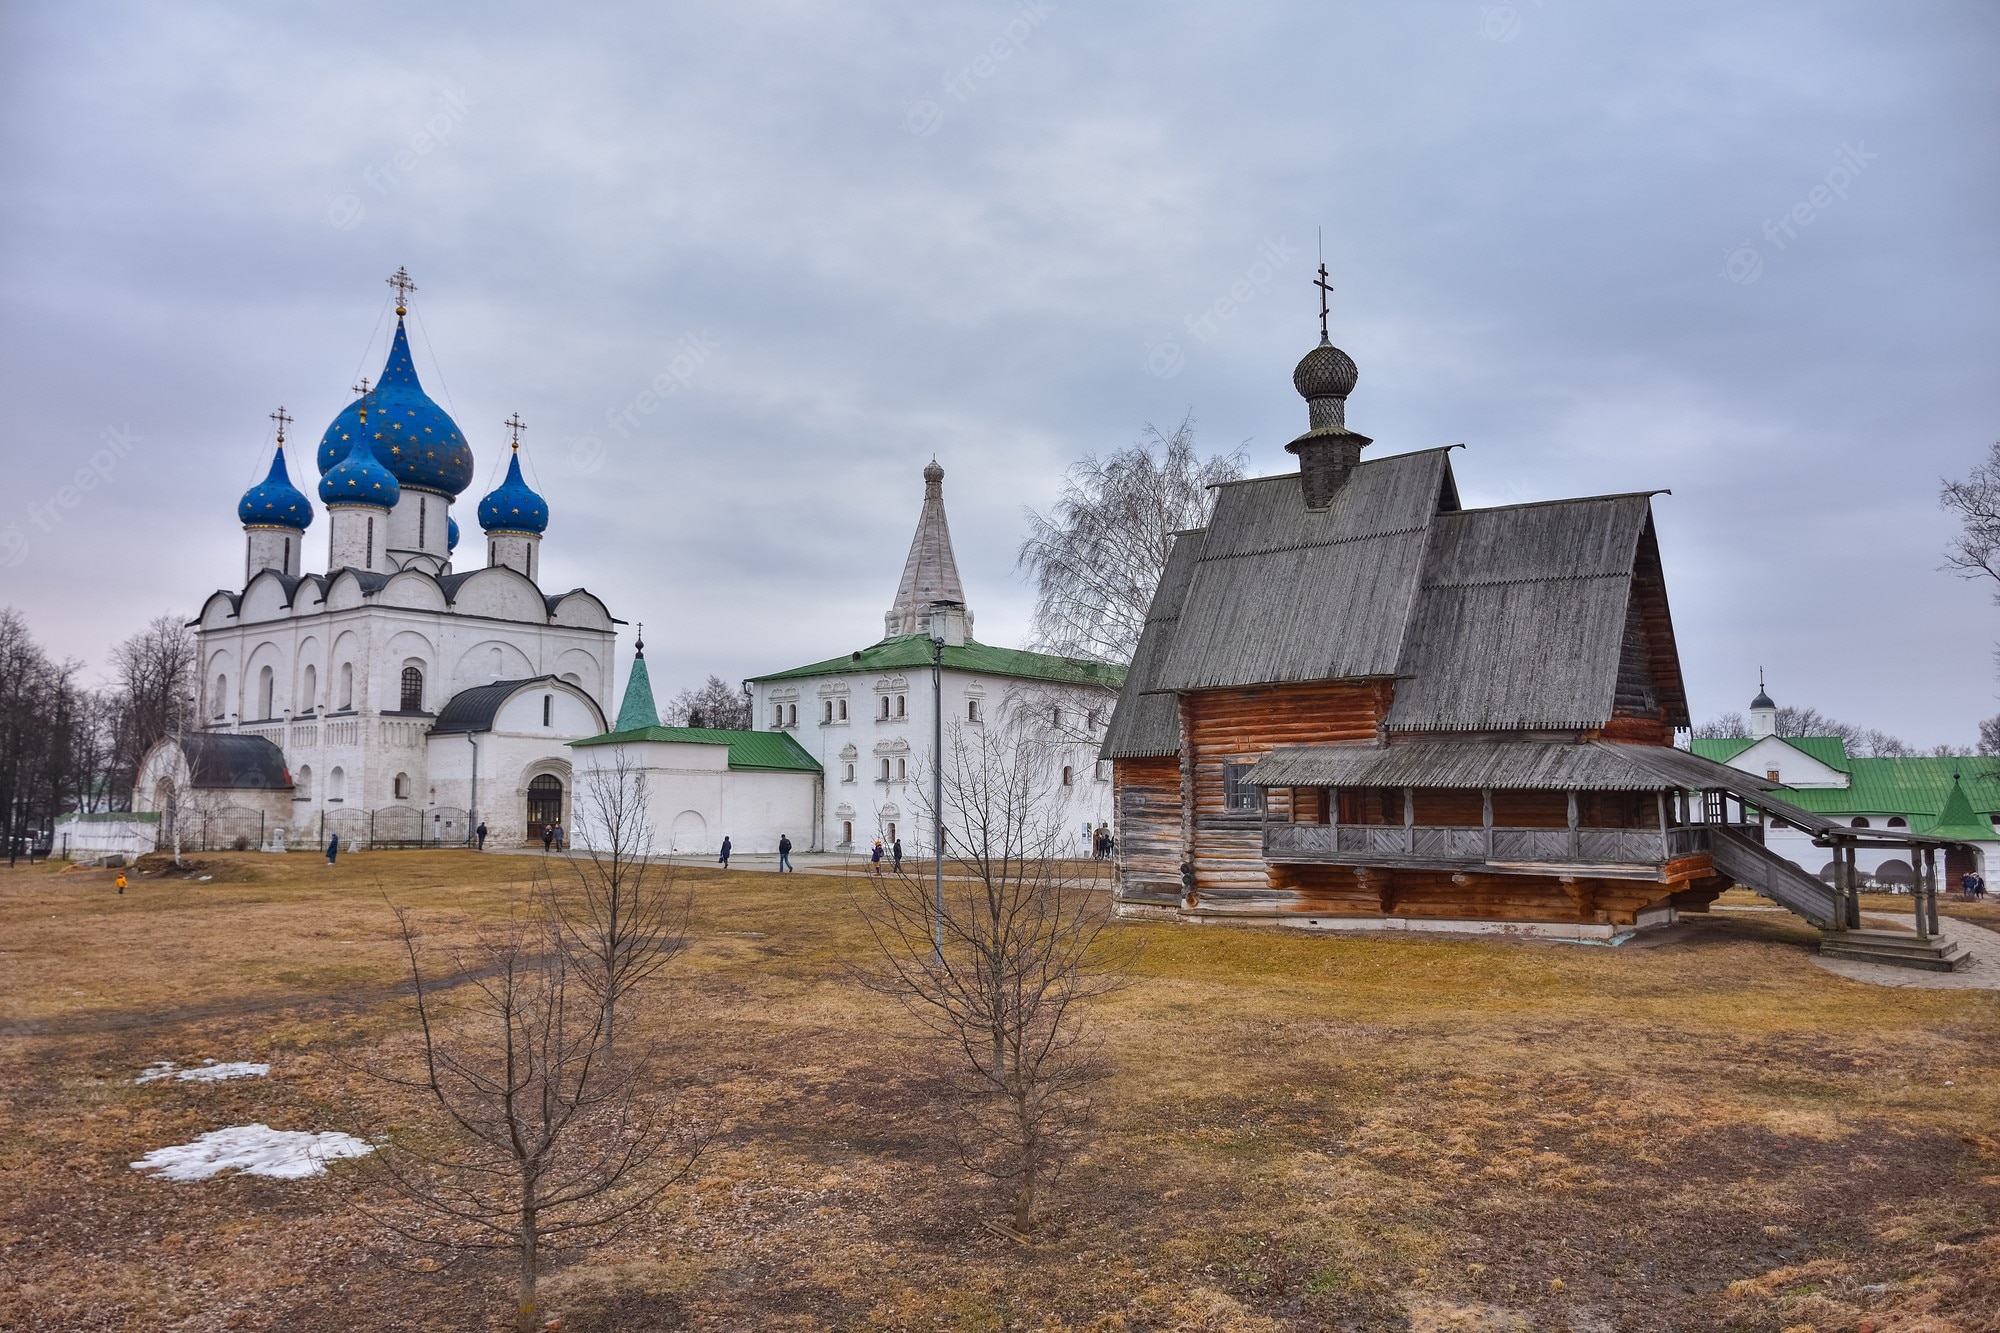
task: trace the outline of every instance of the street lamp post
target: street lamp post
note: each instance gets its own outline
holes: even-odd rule
[[[933,605],[930,632],[932,649],[933,705],[933,849],[935,900],[934,943],[937,965],[942,970],[944,924],[942,789],[942,697],[941,686],[942,656],[946,641],[948,614],[943,605]]]

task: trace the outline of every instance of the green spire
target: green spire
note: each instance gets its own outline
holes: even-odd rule
[[[635,643],[635,655],[621,707],[613,731],[621,732],[650,727],[659,727],[660,723],[650,685],[649,672],[643,656],[643,626],[640,625],[640,637]]]
[[[1990,822],[1975,815],[1956,774],[1954,781],[1943,807],[1931,826],[1920,831],[1930,836],[1967,841],[1991,841],[1994,837],[1994,829]]]

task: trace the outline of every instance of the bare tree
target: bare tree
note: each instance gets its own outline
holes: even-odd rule
[[[439,979],[427,971],[414,927],[398,908],[423,1046],[417,1075],[377,1074],[414,1098],[413,1110],[428,1110],[431,1133],[398,1133],[378,1152],[371,1172],[422,1211],[421,1222],[363,1205],[365,1211],[399,1235],[460,1257],[484,1251],[513,1251],[517,1269],[516,1331],[537,1329],[539,1275],[548,1251],[599,1245],[688,1171],[700,1149],[671,1131],[667,1105],[652,1092],[647,1061],[612,1058],[598,989],[580,984],[572,954],[560,946],[555,924],[541,916],[511,925],[452,955],[456,975]]]
[[[878,966],[858,973],[863,984],[895,999],[927,1029],[952,1068],[958,1096],[957,1146],[967,1166],[1011,1186],[1013,1227],[1023,1234],[1034,1228],[1037,1203],[1088,1125],[1091,1088],[1106,1071],[1085,1019],[1088,1003],[1126,984],[1131,950],[1105,936],[1108,900],[1066,862],[1059,797],[1052,797],[1044,749],[1016,731],[995,727],[967,737],[961,730],[946,751],[943,804],[957,822],[949,831],[954,874],[945,882],[940,915],[933,880],[900,875],[872,881],[872,897],[859,907],[879,953]]]
[[[711,674],[699,689],[683,689],[668,702],[662,714],[665,725],[701,727],[725,730],[751,730],[750,701],[741,691],[718,676]]]
[[[1994,717],[1984,720],[1979,725],[1979,738],[1976,749],[1980,756],[2000,756],[2000,714]]]
[[[1960,532],[1946,547],[1946,567],[1967,578],[1987,577],[2000,585],[2000,443],[1993,444],[1987,457],[1962,481],[1945,480],[1941,485],[1940,506],[1960,519]]]
[[[179,737],[196,724],[198,690],[194,635],[181,616],[161,615],[113,649],[112,664],[116,677],[117,716],[112,756],[124,802],[129,803],[131,787],[147,751],[163,737]]]
[[[1069,469],[1062,494],[1048,516],[1028,509],[1029,532],[1016,557],[1036,588],[1035,635],[1037,647],[1060,654],[1122,663],[1131,660],[1176,533],[1205,525],[1212,507],[1211,486],[1242,477],[1246,455],[1243,449],[1202,458],[1197,452],[1191,415],[1166,436],[1149,423],[1142,440],[1104,456],[1088,455]]]
[[[652,859],[655,848],[644,774],[632,766],[622,745],[594,750],[595,767],[579,769],[576,784],[576,854],[558,863],[547,886],[547,909],[581,982],[600,998],[604,1047],[612,1050],[619,1006],[683,951],[691,896],[676,887],[671,866],[656,865]]]
[[[1921,752],[1898,737],[1875,728],[1862,727],[1829,717],[1813,707],[1785,705],[1777,708],[1774,719],[1776,735],[1786,739],[1824,736],[1840,738],[1847,754],[1853,757],[1910,757]],[[1751,733],[1743,713],[1727,712],[1696,726],[1691,733],[1694,739],[1747,738]],[[1945,755],[1963,753],[1963,747],[1938,746],[1929,753]]]

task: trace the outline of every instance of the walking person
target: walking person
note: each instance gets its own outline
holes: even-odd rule
[[[559,821],[555,825],[553,830],[554,838],[554,849],[560,851],[565,849],[565,841],[566,831]]]
[[[546,854],[550,851],[553,842],[555,826],[551,824],[545,826],[542,832],[542,840]]]
[[[483,851],[484,845],[488,835],[488,829],[483,821],[476,827],[475,834],[477,841],[477,850]]]
[[[1982,877],[1975,871],[1969,871],[1962,877],[1961,884],[1964,897],[1967,901],[1973,901],[1983,892],[1984,884]]]
[[[778,846],[779,856],[778,868],[780,873],[794,870],[790,862],[790,854],[793,846],[787,834],[781,834]]]
[[[893,841],[892,856],[892,871],[900,875],[902,869],[903,849],[899,836]]]
[[[127,877],[122,869],[116,874],[115,883],[117,894],[122,896],[125,892],[127,885]]]
[[[730,837],[725,835],[720,847],[720,852],[718,860],[721,867],[726,870],[729,866],[729,862],[732,850],[732,843]]]
[[[327,862],[330,866],[336,863],[339,847],[339,838],[337,832],[329,836],[326,848],[326,856]]]
[[[871,873],[878,879],[881,875],[881,865],[884,849],[881,839],[877,838],[873,843],[870,859],[871,863]]]

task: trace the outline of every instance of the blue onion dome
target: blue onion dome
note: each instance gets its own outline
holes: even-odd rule
[[[545,530],[548,519],[547,505],[544,499],[526,485],[521,473],[517,445],[502,485],[483,498],[478,507],[479,522],[486,532],[507,531],[539,535]]]
[[[290,529],[302,532],[312,523],[313,513],[308,497],[294,486],[289,478],[282,439],[277,446],[267,478],[247,490],[238,505],[239,520],[246,526]]]
[[[319,487],[320,499],[329,506],[362,505],[391,508],[399,498],[401,488],[396,478],[380,461],[372,441],[363,438],[361,448],[350,449],[342,459],[323,475]]]
[[[401,311],[387,361],[377,385],[368,394],[367,428],[380,459],[401,485],[454,498],[472,483],[475,468],[468,443],[453,419],[424,392],[414,370]],[[341,412],[323,435],[316,460],[323,476],[344,460],[362,428],[359,398]]]
[[[448,554],[455,550],[460,540],[460,529],[455,519],[447,516],[447,542]]]

